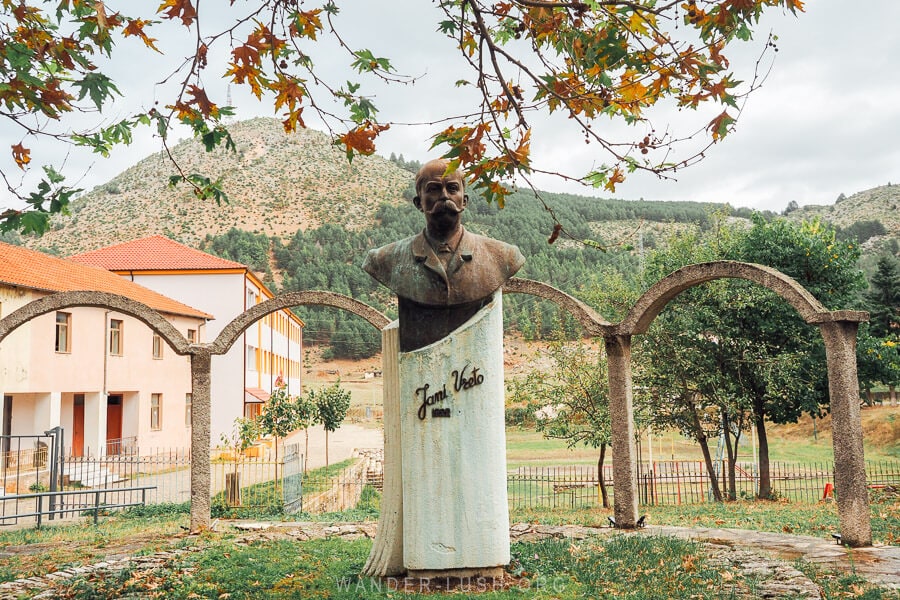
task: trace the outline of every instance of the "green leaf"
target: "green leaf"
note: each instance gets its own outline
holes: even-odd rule
[[[111,98],[114,93],[121,96],[121,92],[117,88],[109,77],[102,73],[96,72],[86,74],[83,80],[73,82],[73,85],[80,89],[79,93],[78,100],[82,100],[88,94],[98,110],[102,109],[104,103]]]
[[[63,182],[65,178],[55,170],[52,166],[47,165],[43,167],[43,169],[47,176],[51,184],[57,184]]]
[[[452,36],[456,35],[457,27],[457,22],[450,20],[444,20],[439,23],[438,31],[445,34]]]

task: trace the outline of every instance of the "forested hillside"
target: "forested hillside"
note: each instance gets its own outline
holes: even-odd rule
[[[642,248],[653,246],[655,237],[663,237],[680,228],[707,227],[711,210],[732,212],[729,207],[695,203],[632,202],[550,194],[543,195],[571,237],[562,237],[552,245],[547,242],[554,225],[553,218],[533,195],[521,191],[510,198],[503,210],[478,198],[472,198],[463,219],[468,229],[517,245],[526,257],[526,263],[518,276],[539,280],[575,294],[579,286],[609,268],[625,272],[637,270]],[[203,249],[265,270],[269,247],[274,258],[274,271],[280,274],[279,290],[322,289],[346,294],[393,315],[392,295],[360,268],[368,250],[419,232],[425,223],[422,216],[409,202],[400,205],[382,204],[375,213],[376,226],[355,231],[330,223],[282,239],[236,231],[207,239]],[[380,337],[368,324],[353,316],[338,310],[303,308],[297,310],[307,323],[306,341],[330,345],[332,354],[344,357],[369,356],[380,348]],[[528,297],[511,296],[505,299],[507,327],[516,328],[529,338],[548,333],[558,319],[554,306]],[[590,239],[606,247],[602,250],[579,242]],[[615,231],[614,237],[604,236],[603,231]]]

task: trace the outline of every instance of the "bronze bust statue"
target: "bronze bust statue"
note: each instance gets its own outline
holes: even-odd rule
[[[425,216],[426,228],[417,235],[369,251],[363,266],[367,273],[398,295],[400,351],[406,352],[418,349],[443,338],[465,322],[490,301],[493,295],[524,264],[524,258],[517,247],[467,231],[461,224],[461,216],[468,202],[462,175],[457,171],[447,172],[448,162],[439,159],[426,163],[416,175],[416,194],[413,203]]]

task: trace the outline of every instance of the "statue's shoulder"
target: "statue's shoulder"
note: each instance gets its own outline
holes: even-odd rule
[[[422,233],[376,248],[369,250],[363,264],[363,269],[379,281],[387,285],[391,275],[398,263],[412,259],[411,247],[414,240]]]
[[[473,249],[477,247],[480,261],[487,258],[505,271],[505,276],[510,277],[521,268],[526,260],[517,246],[492,238],[480,235],[466,230],[467,244]]]

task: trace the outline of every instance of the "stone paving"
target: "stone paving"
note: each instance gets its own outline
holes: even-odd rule
[[[744,575],[759,581],[752,591],[736,595],[740,598],[778,598],[782,597],[822,599],[821,591],[816,584],[791,565],[798,558],[833,569],[855,572],[874,584],[891,589],[900,590],[900,547],[880,545],[868,548],[850,549],[820,538],[732,529],[651,526],[631,532],[627,535],[667,535],[700,541],[704,544],[714,562],[738,568]],[[101,576],[124,569],[150,569],[162,567],[186,554],[198,551],[200,547],[187,547],[158,552],[147,556],[111,557],[103,562],[60,570],[43,576],[17,580],[0,584],[0,600],[11,600],[24,597],[44,600],[56,597],[55,583],[80,576]],[[231,542],[241,546],[256,541],[290,538],[304,540],[328,537],[373,538],[378,527],[374,522],[350,523],[220,521],[219,529],[230,525],[244,534]],[[530,541],[545,538],[578,539],[622,533],[614,529],[569,525],[559,526],[519,523],[510,528],[511,540],[516,541]]]

